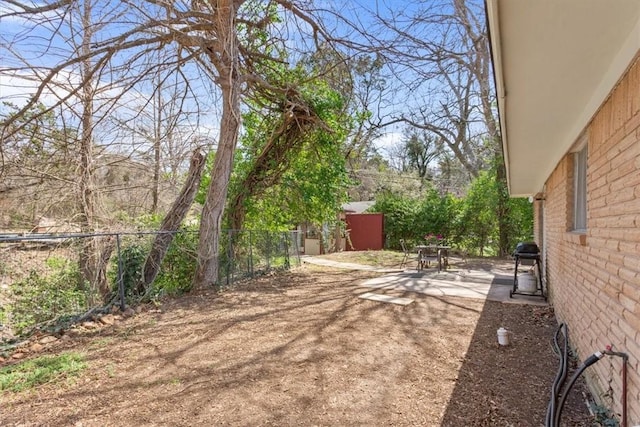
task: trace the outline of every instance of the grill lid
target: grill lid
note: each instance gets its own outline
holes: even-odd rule
[[[528,254],[537,254],[540,252],[538,247],[536,243],[534,242],[519,242],[516,246],[514,253],[519,254],[523,253]]]

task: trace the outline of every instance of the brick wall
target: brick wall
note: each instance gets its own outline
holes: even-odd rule
[[[628,353],[630,357],[628,368],[628,413],[630,425],[640,425],[640,155],[640,62],[636,59],[586,128],[588,140],[587,181],[587,232],[582,234],[571,232],[573,172],[572,156],[568,154],[557,166],[545,185],[544,216],[545,270],[551,300],[559,320],[567,323],[571,342],[581,361],[594,352],[612,343],[614,350]],[[619,358],[607,357],[587,370],[589,381],[595,394],[611,393],[611,398],[604,397],[602,402],[621,412],[621,362]],[[537,224],[541,223],[539,214],[536,219]]]

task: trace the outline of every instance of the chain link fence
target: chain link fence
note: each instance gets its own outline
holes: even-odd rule
[[[139,232],[72,234],[0,234],[0,340],[11,339],[18,335],[24,335],[36,329],[54,330],[89,317],[92,313],[105,312],[115,306],[122,310],[129,304],[166,295],[176,295],[190,290],[197,261],[197,231],[183,230],[173,233],[171,243],[153,283],[147,287],[141,285],[145,261],[154,240],[161,232]],[[286,232],[227,230],[222,233],[220,241],[218,287],[231,287],[240,280],[255,277],[276,269],[286,270],[301,264],[300,237],[298,231]]]

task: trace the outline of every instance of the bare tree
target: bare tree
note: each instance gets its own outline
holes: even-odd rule
[[[75,44],[74,48],[84,57],[79,67],[80,78],[84,83],[78,95],[80,103],[78,113],[80,117],[79,153],[77,186],[80,211],[79,221],[83,232],[88,233],[95,231],[96,225],[96,216],[99,201],[96,189],[94,143],[94,98],[96,90],[96,78],[93,74],[94,64],[90,54],[91,46],[94,41],[93,6],[92,2],[88,1],[80,5],[77,11],[72,9],[71,21],[76,15],[80,22],[77,28],[70,22],[69,27],[78,34],[78,40],[72,37],[70,42]],[[84,239],[80,255],[79,266],[80,272],[84,281],[92,286],[93,296],[96,292],[104,298],[109,292],[109,287],[106,276],[107,264],[114,246],[112,238],[96,237]]]
[[[32,111],[27,112],[24,118],[13,124],[23,129],[2,140],[2,165],[0,169],[0,198],[2,209],[2,225],[30,229],[37,225],[42,216],[52,217],[74,210],[76,198],[69,194],[68,188],[74,186],[76,182],[73,157],[73,146],[70,142],[76,139],[74,129],[66,128],[63,123],[57,123],[56,116],[53,112],[43,115],[39,114],[45,107],[37,104]],[[18,107],[8,102],[2,106],[3,111],[0,120],[0,124],[13,115]]]
[[[482,2],[474,0],[440,0],[436,1],[407,1],[402,9],[389,5],[385,10],[383,1],[372,13],[376,24],[360,30],[361,35],[368,41],[370,50],[375,46],[395,77],[397,96],[402,97],[401,110],[395,109],[395,118],[385,124],[404,122],[437,136],[472,176],[477,176],[479,170],[486,166],[487,158],[494,154],[497,134],[497,128],[491,88],[490,55]]]
[[[361,51],[375,52],[382,57],[396,78],[398,95],[403,99],[403,109],[396,110],[388,124],[403,122],[436,135],[446,146],[471,177],[477,177],[480,170],[495,167],[498,184],[505,187],[506,178],[499,139],[499,130],[492,87],[491,58],[483,2],[479,0],[408,0],[399,9],[394,2],[382,0],[370,12],[375,24],[366,19],[353,20],[349,28],[360,36],[359,41],[350,43],[351,48]],[[500,252],[506,254],[508,241],[508,213],[507,192],[505,188],[496,207],[500,233]],[[448,170],[458,170],[447,161],[442,164]]]
[[[10,127],[18,117],[38,102],[51,87],[59,83],[65,73],[81,64],[85,66],[78,82],[67,81],[66,92],[49,105],[50,110],[76,97],[90,96],[92,79],[111,82],[111,91],[118,92],[97,114],[104,119],[133,89],[144,88],[160,71],[171,72],[182,77],[187,90],[192,90],[191,82],[195,79],[211,84],[211,93],[220,93],[221,106],[218,144],[211,172],[211,179],[203,208],[200,229],[197,267],[194,280],[196,288],[214,285],[218,279],[218,253],[221,222],[236,145],[241,124],[241,103],[243,95],[252,86],[270,86],[262,76],[268,70],[258,67],[265,60],[277,60],[271,54],[285,47],[285,31],[299,30],[298,46],[306,49],[305,38],[311,41],[311,49],[319,45],[321,39],[331,39],[313,15],[302,8],[303,3],[285,0],[262,1],[234,0],[197,0],[188,2],[163,0],[127,1],[104,3],[91,14],[102,34],[88,46],[62,54],[57,47],[65,41],[65,34],[58,30],[73,8],[84,3],[80,0],[50,1],[35,6],[31,3],[11,0],[12,9],[2,15],[0,19],[21,19],[31,24],[31,28],[18,34],[7,43],[16,65],[0,68],[4,75],[30,74],[37,83],[34,93],[18,114],[4,123],[3,138],[16,129]],[[21,56],[20,49],[27,39],[35,40],[40,37],[35,27],[43,23],[48,29],[51,43],[38,46],[40,56],[47,56],[53,65],[36,67],[33,58]],[[89,208],[93,202],[91,185],[89,180],[83,188],[83,201]],[[157,51],[167,52],[166,59],[162,64],[155,61]],[[274,26],[278,14],[285,15],[286,26]],[[118,17],[117,21],[104,22],[99,19],[104,14]],[[271,87],[273,91],[286,92],[287,88]],[[305,23],[295,28],[295,22]],[[147,99],[153,96],[152,90]]]
[[[171,188],[177,188],[186,169],[190,154],[196,147],[203,146],[203,136],[197,133],[197,115],[192,106],[194,101],[183,82],[173,74],[168,75],[160,74],[153,76],[154,95],[146,102],[130,106],[125,113],[112,117],[113,126],[122,137],[131,140],[128,152],[123,153],[126,157],[138,160],[151,165],[152,179],[150,184],[151,202],[148,207],[149,213],[160,213],[159,208],[163,181]],[[163,62],[165,58],[157,57],[158,62]],[[127,116],[135,112],[133,119]]]

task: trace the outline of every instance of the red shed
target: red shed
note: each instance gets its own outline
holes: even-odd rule
[[[354,214],[346,213],[346,227],[349,233],[349,241],[346,250],[354,251],[367,250],[382,250],[384,246],[384,215],[381,213],[364,213]]]

